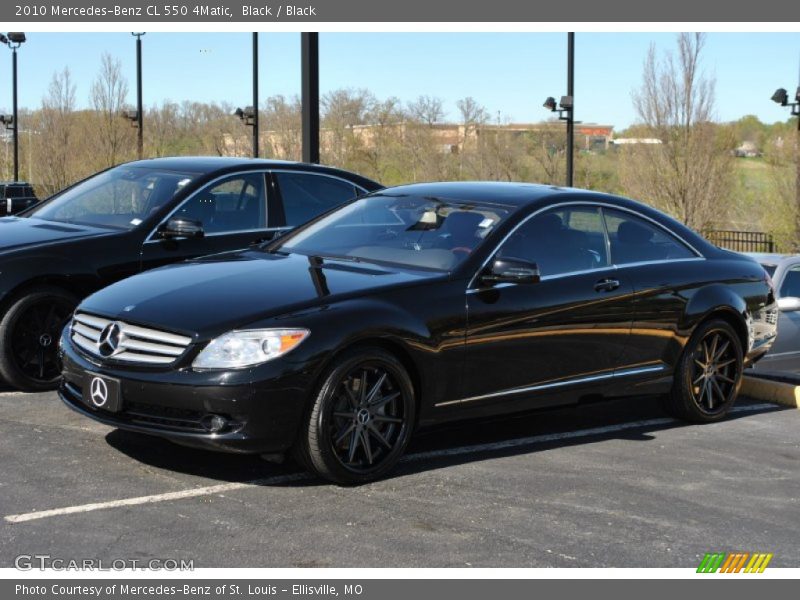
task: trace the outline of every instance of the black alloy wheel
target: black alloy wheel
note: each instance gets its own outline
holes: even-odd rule
[[[711,330],[700,340],[693,352],[692,396],[699,409],[712,414],[720,408],[727,404],[735,393],[740,370],[738,355],[734,347],[734,342],[725,331],[718,330]]]
[[[712,320],[699,325],[687,343],[677,366],[672,392],[664,399],[664,407],[670,415],[692,422],[711,422],[723,419],[735,402],[740,388],[743,369],[743,354],[741,341],[737,333],[728,322],[721,320]]]
[[[14,302],[0,321],[0,374],[5,381],[16,388],[25,391],[41,391],[55,389],[61,374],[61,365],[58,353],[58,344],[63,329],[69,320],[77,302],[76,298],[70,294],[57,288],[38,288],[29,291]]]
[[[330,368],[314,404],[300,440],[300,453],[305,464],[321,476],[341,484],[363,483],[379,478],[391,469],[405,450],[413,427],[415,410],[413,386],[404,367],[395,357],[380,348],[358,350],[341,359]]]

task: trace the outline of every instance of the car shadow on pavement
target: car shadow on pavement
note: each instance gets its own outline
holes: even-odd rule
[[[455,465],[503,457],[527,454],[608,440],[652,441],[658,431],[691,426],[683,422],[667,418],[654,399],[629,399],[526,413],[510,416],[455,423],[421,430],[414,435],[405,456],[389,477],[397,477]],[[154,467],[225,482],[247,482],[272,486],[303,486],[328,484],[317,478],[281,478],[303,471],[289,456],[283,464],[272,463],[254,455],[221,453],[180,446],[161,438],[118,430],[106,434],[107,444],[135,460]],[[772,405],[763,407],[732,413],[728,420],[746,418],[751,415],[783,409]]]

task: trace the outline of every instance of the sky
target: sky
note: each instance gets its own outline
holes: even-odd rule
[[[492,117],[519,122],[540,121],[552,116],[541,106],[546,97],[566,94],[566,33],[510,33],[320,33],[320,93],[339,88],[367,88],[380,99],[395,96],[406,102],[424,94],[443,99],[447,120],[458,120],[456,101],[470,95],[487,108]],[[143,37],[144,102],[147,106],[167,100],[224,101],[240,107],[252,103],[251,33],[151,33]],[[797,87],[800,68],[800,33],[709,33],[702,67],[716,79],[717,119],[728,122],[750,113],[769,123],[788,118],[788,111],[769,101],[776,88],[784,87],[793,92]],[[675,49],[675,33],[576,33],[575,118],[580,121],[613,125],[618,131],[635,122],[631,94],[640,86],[644,58],[652,43],[660,53]],[[75,84],[78,107],[88,107],[91,83],[99,71],[102,54],[107,52],[120,60],[129,84],[129,103],[135,103],[135,39],[128,33],[65,33],[33,32],[19,51],[19,106],[38,108],[54,72],[69,67]],[[300,33],[260,33],[260,99],[277,94],[292,96],[300,93]],[[0,111],[9,112],[11,101],[9,55],[0,61]]]

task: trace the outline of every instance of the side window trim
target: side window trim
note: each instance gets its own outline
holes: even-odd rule
[[[706,260],[704,256],[691,244],[655,220],[632,209],[598,201],[568,201],[544,207],[529,214],[513,227],[496,245],[472,276],[467,285],[467,293],[473,293],[478,289],[475,285],[480,275],[489,263],[496,255],[504,243],[521,227],[531,219],[546,211],[566,206],[588,206],[601,209],[606,208],[626,212],[653,224],[674,238],[678,240],[696,256],[690,258],[650,261],[634,264],[615,265],[612,261],[607,267],[585,271],[579,271],[542,277],[542,280],[554,279],[591,272],[599,272],[610,269],[624,268],[646,264],[655,264],[667,262]],[[517,284],[511,283],[504,287],[516,286]],[[607,231],[606,232],[606,240],[610,243]],[[603,213],[603,220],[605,228],[605,218]],[[611,262],[610,252],[608,258]]]
[[[277,203],[282,216],[280,229],[291,229],[297,226],[287,225],[286,218],[285,202],[279,181],[275,175],[283,173],[290,174],[308,175],[326,178],[342,182],[352,187],[355,193],[353,199],[357,198],[370,192],[369,191],[353,182],[337,175],[326,173],[300,169],[283,169],[278,168],[274,169],[270,169],[271,179],[273,183],[277,199]]]
[[[227,179],[231,179],[241,176],[256,174],[261,176],[264,183],[265,199],[265,227],[243,230],[236,230],[224,232],[216,232],[207,234],[206,237],[210,237],[222,235],[230,235],[236,233],[245,233],[276,230],[283,229],[280,227],[269,227],[270,216],[269,205],[269,198],[270,192],[268,184],[268,172],[262,169],[252,169],[254,170],[240,171],[221,175],[208,182],[202,187],[196,190],[182,201],[163,218],[151,231],[145,239],[145,243],[157,242],[162,241],[156,235],[160,227],[164,224],[186,204],[192,200],[197,196],[223,181]]]
[[[695,261],[700,260],[705,260],[705,257],[690,244],[682,238],[660,223],[636,211],[626,208],[608,205],[603,205],[608,209],[614,211],[627,213],[652,225],[675,243],[695,255],[691,257],[666,259],[645,260],[626,263],[618,263],[614,262],[611,250],[610,236],[607,225],[605,211],[601,207],[608,245],[609,259],[611,264],[620,269],[654,264]]]

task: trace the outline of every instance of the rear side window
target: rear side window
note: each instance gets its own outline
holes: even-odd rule
[[[796,265],[786,272],[779,292],[781,297],[800,297],[800,265]]]
[[[603,208],[609,238],[612,264],[621,265],[640,262],[694,258],[695,254],[679,240],[661,228],[643,219],[626,212]]]
[[[311,220],[322,213],[354,198],[359,194],[359,190],[352,184],[345,181],[322,175],[303,173],[275,172],[282,199],[287,226],[296,226]]]

